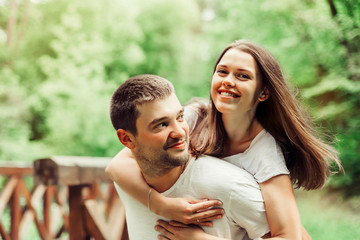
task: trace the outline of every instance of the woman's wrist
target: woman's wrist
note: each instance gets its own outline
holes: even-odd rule
[[[151,202],[150,199],[151,201],[150,197],[151,199],[152,188],[149,188],[147,196],[147,207],[151,212],[151,204],[150,206]]]
[[[167,198],[163,196],[155,190],[154,189],[150,189],[148,195],[148,206],[149,210],[156,214],[161,216],[162,209],[161,206],[163,206],[165,202],[165,198]]]

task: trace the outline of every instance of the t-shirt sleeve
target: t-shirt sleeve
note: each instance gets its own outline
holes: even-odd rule
[[[276,142],[274,138],[268,133],[269,134],[255,145],[248,154],[247,157],[250,161],[243,162],[244,166],[243,167],[254,176],[255,180],[259,183],[263,183],[273,177],[284,174],[288,175],[289,171],[287,168],[283,154],[280,147]]]
[[[267,221],[264,203],[261,193],[260,188],[254,180],[246,184],[242,183],[238,183],[233,190],[230,197],[230,203],[229,203],[231,211],[230,213],[226,213],[238,226],[246,230],[247,234],[251,239],[255,239],[260,238],[270,231]]]

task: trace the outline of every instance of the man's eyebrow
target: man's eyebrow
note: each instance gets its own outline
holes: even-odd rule
[[[163,117],[155,119],[149,123],[149,126],[155,125],[168,119],[168,117]],[[176,114],[179,115],[184,113],[184,108],[183,106],[181,110],[178,110],[180,111]]]
[[[163,117],[155,119],[149,123],[149,126],[151,126],[159,123],[169,118],[166,117]]]

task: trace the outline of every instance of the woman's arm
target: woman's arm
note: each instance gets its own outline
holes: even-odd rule
[[[150,210],[157,214],[166,218],[176,220],[185,223],[193,223],[202,226],[209,226],[213,223],[209,221],[220,218],[223,213],[221,208],[217,208],[206,210],[207,208],[222,206],[221,202],[217,200],[201,200],[182,198],[168,198],[163,196],[153,189],[152,190],[149,198],[149,192],[150,188],[145,181],[142,175],[139,167],[134,157],[128,148],[124,148],[110,162],[105,171],[108,176],[115,182],[127,193],[142,204],[147,207],[150,202]]]
[[[150,188],[145,181],[142,175],[139,167],[130,149],[124,148],[114,157],[106,168],[105,171],[109,178],[117,184],[128,194],[134,198],[145,206],[147,206],[147,195]]]
[[[262,195],[264,199],[266,211],[267,218],[269,225],[271,233],[271,239],[302,239],[302,237],[307,232],[303,228],[301,224],[300,217],[292,187],[290,179],[288,175],[278,175],[264,182],[259,184],[261,189]],[[303,238],[304,239],[310,239],[308,238]],[[304,234],[301,232],[304,231]]]

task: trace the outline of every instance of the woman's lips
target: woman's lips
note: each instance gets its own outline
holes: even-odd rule
[[[239,95],[233,92],[228,91],[224,91],[220,90],[219,93],[221,96],[227,97],[231,97],[235,98],[240,97]]]

